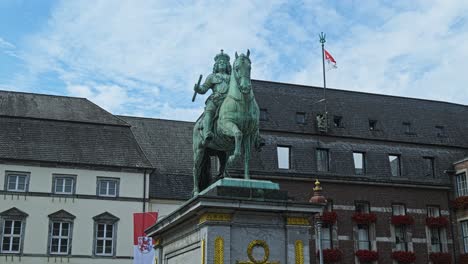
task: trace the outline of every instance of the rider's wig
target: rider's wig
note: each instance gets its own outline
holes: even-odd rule
[[[214,66],[213,67],[213,73],[217,73],[218,72],[219,62],[215,62]],[[227,62],[227,72],[230,76],[232,69],[232,68],[229,62]]]

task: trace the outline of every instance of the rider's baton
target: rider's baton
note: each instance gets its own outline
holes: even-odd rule
[[[194,90],[195,90],[192,98],[192,102],[194,102],[197,94],[196,88],[199,87],[203,76],[201,74],[198,81],[199,82],[195,85]]]

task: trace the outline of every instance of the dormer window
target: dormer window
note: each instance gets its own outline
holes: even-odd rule
[[[403,122],[402,124],[404,129],[404,133],[407,134],[413,134],[412,132],[411,123],[409,122]]]
[[[444,137],[446,136],[445,131],[445,127],[443,126],[435,126],[437,132],[437,136],[440,137]]]
[[[306,116],[307,115],[303,112],[296,112],[296,123],[299,124],[305,124]]]
[[[268,113],[267,109],[260,109],[260,121],[267,121],[268,119]]]
[[[334,127],[343,127],[342,124],[342,117],[340,116],[334,116],[333,121],[334,123]]]
[[[377,130],[377,120],[369,120],[369,130],[372,131]]]

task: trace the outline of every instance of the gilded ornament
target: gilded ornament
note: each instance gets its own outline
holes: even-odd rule
[[[302,240],[297,240],[295,243],[295,264],[304,264],[304,249]]]
[[[222,237],[218,236],[215,240],[215,249],[214,264],[224,264],[224,240]]]
[[[263,240],[254,240],[249,243],[249,244],[247,248],[247,255],[249,259],[249,261],[236,261],[236,264],[280,264],[280,262],[274,261],[272,262],[268,261],[269,257],[269,253],[270,253],[268,244]],[[259,260],[255,259],[253,255],[253,250],[255,247],[259,247],[263,248],[264,252],[264,255],[263,259]]]
[[[199,220],[199,224],[201,224],[208,221],[228,222],[230,222],[232,218],[233,217],[229,214],[221,213],[206,213],[202,215]]]
[[[203,238],[201,241],[201,264],[205,264],[205,241]]]
[[[304,225],[309,226],[310,224],[308,218],[304,217],[287,217],[287,225]]]

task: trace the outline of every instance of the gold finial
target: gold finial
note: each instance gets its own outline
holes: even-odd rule
[[[322,186],[321,188],[320,183],[318,179],[316,179],[315,184],[315,186],[313,190],[316,191],[321,191],[322,190]]]

